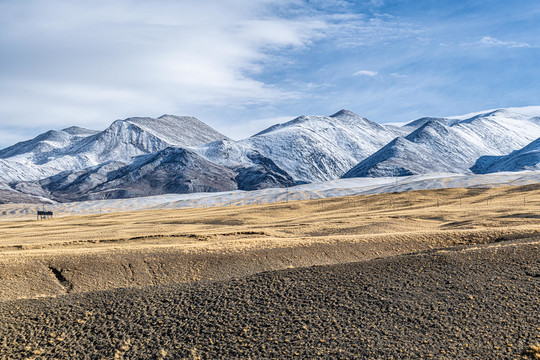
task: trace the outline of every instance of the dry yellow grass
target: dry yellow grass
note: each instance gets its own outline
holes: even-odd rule
[[[487,189],[455,189],[433,190],[260,205],[176,210],[158,210],[71,217],[42,221],[0,221],[0,277],[4,280],[0,288],[0,299],[53,295],[71,291],[85,291],[125,286],[137,286],[172,282],[224,278],[273,269],[361,260],[459,244],[482,243],[515,238],[532,237],[540,232],[540,188],[535,185]]]

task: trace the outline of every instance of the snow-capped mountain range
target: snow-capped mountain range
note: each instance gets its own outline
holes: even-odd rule
[[[466,173],[482,173],[540,168],[540,119],[540,109],[528,107],[521,115],[518,109],[504,109],[450,118],[422,118],[400,127],[375,123],[344,109],[331,116],[301,116],[285,123],[272,126],[246,139],[234,141],[195,118],[166,115],[156,118],[131,118],[115,121],[104,132],[73,127],[58,131],[49,131],[30,140],[16,144],[0,151],[0,202],[7,192],[11,201],[19,195],[20,201],[31,202],[46,199],[61,201],[132,197],[170,193],[182,193],[261,189],[337,179],[341,177],[370,177],[426,174],[435,172]]]
[[[0,151],[0,179],[10,182],[37,180],[68,170],[72,171],[84,169],[110,161],[130,162],[135,156],[153,153],[173,145],[190,146],[202,145],[212,141],[227,139],[225,135],[221,134],[202,122],[192,117],[180,117],[168,115],[164,115],[156,119],[148,118],[130,118],[113,122],[108,128],[101,132],[74,127],[58,131],[49,131],[25,142],[19,143]]]
[[[505,110],[497,110],[461,120],[453,119],[421,119],[403,126],[414,130],[406,136],[397,138],[347,172],[346,177],[385,176],[423,174],[434,172],[468,173],[477,160],[483,156],[501,156],[523,147],[540,137],[540,123],[539,118],[527,116]]]

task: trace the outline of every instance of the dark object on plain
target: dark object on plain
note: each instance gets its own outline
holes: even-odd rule
[[[37,220],[40,220],[49,219],[53,217],[53,212],[51,211],[39,211],[38,209],[37,214]]]

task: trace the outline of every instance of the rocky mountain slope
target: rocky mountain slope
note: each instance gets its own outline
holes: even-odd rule
[[[266,188],[292,186],[296,184],[290,176],[279,168],[270,160],[254,153],[247,156],[252,163],[245,166],[227,167],[212,162],[193,150],[177,147],[169,147],[161,151],[137,157],[131,164],[113,161],[79,171],[66,171],[37,182],[24,182],[16,185],[20,187],[24,185],[27,189],[40,189],[33,191],[60,201],[73,201],[114,198],[127,198],[172,193],[214,192],[236,190],[253,190]]]
[[[110,162],[84,171],[62,173],[50,178],[40,181],[42,187],[48,190],[53,197],[65,201],[116,198],[124,198],[155,195],[166,193],[182,193],[226,191],[237,189],[235,178],[235,172],[225,167],[214,164],[191,150],[170,147],[163,150],[136,158],[134,162],[128,165],[120,162]]]

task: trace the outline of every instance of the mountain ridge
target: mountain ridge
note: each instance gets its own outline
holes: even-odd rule
[[[524,158],[528,158],[527,168],[540,169],[535,150],[536,139],[540,138],[540,118],[517,113],[505,108],[467,116],[445,118],[425,117],[410,122],[401,127],[375,123],[348,110],[341,110],[329,116],[303,115],[286,122],[271,126],[245,139],[235,141],[216,131],[196,118],[188,116],[163,115],[157,118],[133,117],[115,121],[103,131],[73,127],[49,131],[30,139],[0,150],[0,180],[11,198],[31,196],[33,200],[47,197],[55,201],[67,201],[144,196],[166,193],[184,193],[206,191],[253,190],[332,180],[342,177],[402,176],[443,172],[465,174],[473,172],[519,170]]]
[[[417,127],[401,141],[389,145],[397,147],[394,152],[387,148],[374,154],[358,164],[346,173],[343,177],[356,177],[391,176],[395,173],[420,174],[435,172],[472,173],[475,164],[481,157],[490,156],[501,156],[521,148],[540,136],[540,125],[530,117],[501,109],[459,120],[426,118],[418,122],[413,122]]]
[[[169,115],[164,115],[158,119],[146,118],[131,118],[115,121],[103,131],[87,131],[84,136],[71,136],[68,132],[75,132],[79,128],[73,127],[58,131],[49,131],[25,142],[19,143],[0,151],[0,179],[10,182],[27,181],[36,181],[59,173],[68,170],[80,170],[101,164],[110,161],[128,161],[139,155],[147,154],[162,150],[170,146],[185,146],[189,144],[202,145],[207,140],[213,141],[228,138],[193,117],[177,117]],[[50,150],[52,137],[61,139],[58,146],[53,146]],[[181,143],[184,139],[186,144]]]

